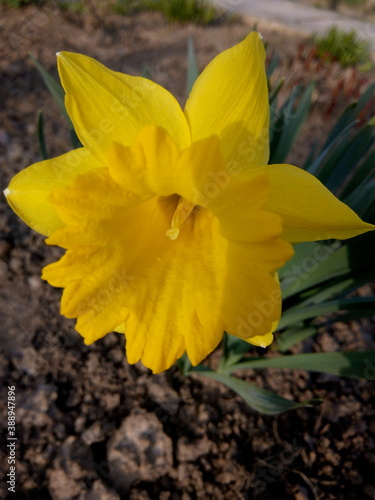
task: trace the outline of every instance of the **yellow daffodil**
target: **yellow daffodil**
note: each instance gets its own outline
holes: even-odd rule
[[[59,74],[66,93],[66,107],[84,147],[56,158],[35,164],[15,176],[6,192],[8,201],[16,213],[35,230],[48,236],[47,243],[67,249],[63,258],[43,269],[43,276],[51,285],[64,288],[60,312],[66,316],[77,319],[77,328],[88,345],[113,330],[125,333],[127,356],[130,364],[141,360],[156,373],[167,369],[186,351],[193,364],[198,364],[216,347],[224,330],[260,347],[269,345],[280,315],[281,296],[276,272],[292,255],[292,242],[351,237],[373,229],[330,193],[318,180],[301,169],[288,165],[269,165],[269,109],[265,68],[265,51],[259,35],[252,32],[244,41],[219,55],[207,66],[194,85],[184,111],[168,91],[149,80],[111,71],[89,57],[63,52],[58,55]]]

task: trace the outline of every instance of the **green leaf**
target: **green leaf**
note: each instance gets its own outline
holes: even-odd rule
[[[317,333],[317,327],[312,326],[304,327],[301,326],[297,327],[293,327],[280,334],[276,338],[276,344],[279,351],[284,352],[297,343],[307,339],[311,337]]]
[[[349,311],[345,313],[341,313],[335,316],[331,317],[325,321],[321,323],[316,325],[317,327],[326,326],[339,321],[342,322],[364,318],[375,318],[375,311],[373,307],[368,309],[364,308],[360,310]]]
[[[270,155],[269,164],[277,163],[274,161],[275,153],[277,150],[285,127],[289,122],[291,118],[294,104],[299,92],[300,92],[300,87],[296,86],[283,104],[279,110],[276,109],[277,105],[276,99],[271,107],[270,132]],[[284,145],[290,149],[291,145]]]
[[[348,196],[358,187],[366,180],[370,178],[375,174],[374,170],[375,162],[375,151],[371,152],[357,168],[349,181],[346,185],[340,197],[343,200]]]
[[[342,145],[346,139],[350,136],[352,130],[357,123],[355,121],[349,124],[326,145],[319,154],[316,159],[310,162],[306,161],[304,168],[313,175],[316,175],[321,169],[323,165],[329,165],[329,167],[326,167],[332,169],[335,163],[334,152],[336,147],[341,144]]]
[[[358,122],[357,117],[357,103],[352,103],[347,107],[332,128],[324,145],[323,146],[322,150],[326,149],[340,134],[343,131],[347,128],[352,124]]]
[[[44,121],[42,111],[38,111],[37,124],[37,134],[39,147],[41,155],[43,160],[47,160],[48,158],[48,154],[47,150],[46,145],[44,130]]]
[[[316,242],[305,242],[294,246],[295,253],[291,260],[281,269],[279,273],[281,282],[282,295],[284,300],[289,297],[309,288],[326,281],[331,278],[350,271],[348,253],[348,249],[344,246],[340,248],[338,242],[335,242],[330,245]]]
[[[311,400],[303,402],[297,402],[286,399],[272,392],[245,381],[239,379],[222,373],[218,373],[208,370],[202,370],[198,372],[202,375],[207,376],[222,383],[231,389],[243,398],[248,405],[261,413],[271,415],[298,408],[312,406],[321,401],[319,400]]]
[[[326,353],[313,353],[293,355],[281,356],[273,358],[255,358],[245,362],[230,367],[231,372],[244,369],[267,368],[279,368],[305,370],[310,371],[327,373],[333,375],[358,378],[363,378],[369,380],[375,380],[375,350],[359,352],[350,351]]]
[[[144,78],[152,80],[151,79],[151,69],[148,63],[144,62],[146,63],[143,63],[142,71],[141,76]]]
[[[277,67],[280,61],[280,56],[276,53],[274,53],[267,65],[266,70],[267,80],[269,80]]]
[[[271,164],[276,163],[283,163],[292,147],[301,128],[307,116],[311,106],[311,101],[314,85],[310,84],[306,89],[301,98],[295,111],[293,112],[293,107],[294,100],[292,99],[287,105],[284,110],[284,125],[278,141],[277,147],[273,150]]]
[[[73,125],[67,112],[64,103],[65,93],[61,85],[54,79],[37,59],[36,60],[31,54],[30,56],[34,63],[45,84],[52,95],[61,112],[66,120],[69,126],[69,128],[74,129]]]
[[[374,214],[375,204],[375,179],[369,180],[365,178],[361,185],[357,187],[357,189],[348,196],[342,200],[351,208],[362,218],[370,222],[374,222],[373,218]]]
[[[298,298],[298,305],[288,305],[284,303],[284,311],[285,311],[293,307],[303,307],[307,305],[315,304],[327,301],[336,297],[344,298],[347,295],[367,283],[375,280],[375,267],[371,267],[349,272],[343,276],[337,277],[315,287],[301,293]]]
[[[276,109],[276,101],[279,93],[284,83],[284,79],[283,81],[282,79],[278,81],[272,90],[270,90],[269,97],[269,103],[270,105],[274,104]],[[274,112],[273,117],[270,121],[270,123],[273,123],[274,121],[275,114]]]
[[[332,129],[325,144],[324,143],[323,149],[325,149],[334,139],[343,130],[352,123],[357,121],[358,116],[368,103],[372,100],[375,89],[375,82],[366,89],[359,99],[357,103],[353,103],[346,108],[341,116]]]
[[[37,59],[36,60],[31,54],[30,56],[34,63],[45,84],[53,97],[60,111],[68,124],[72,146],[75,149],[82,146],[82,145],[76,133],[72,122],[66,110],[65,105],[65,93],[62,87],[59,82],[54,79]]]
[[[187,97],[188,97],[195,82],[199,74],[198,66],[196,60],[195,52],[192,38],[190,36],[188,39],[187,62]]]
[[[337,158],[334,164],[329,163],[318,175],[319,179],[323,182],[328,189],[334,190],[340,187],[348,176],[359,162],[367,153],[374,142],[373,131],[371,125],[366,125],[357,132],[344,148],[339,158]]]
[[[178,359],[176,363],[178,367],[183,375],[188,376],[192,368],[191,362],[190,361],[186,353],[186,351],[182,356],[182,357]]]
[[[348,240],[339,249],[336,240],[331,244],[327,244],[312,242],[308,242],[295,245],[295,254],[291,260],[280,270],[281,287],[284,300],[301,293],[303,291],[326,283],[330,280],[339,278],[346,279],[354,272],[358,272],[365,269],[369,272],[375,268],[375,254],[373,250],[375,246],[375,232],[370,232],[363,235]]]
[[[314,318],[327,314],[336,312],[342,310],[352,310],[359,311],[363,309],[375,308],[375,297],[354,297],[356,298],[344,299],[337,299],[323,303],[310,305],[306,307],[296,307],[288,310],[283,314],[277,329],[281,330],[289,325],[294,324],[307,319]]]

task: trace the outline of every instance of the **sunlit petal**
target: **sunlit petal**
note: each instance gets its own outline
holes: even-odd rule
[[[261,39],[258,33],[253,32],[248,35],[244,41],[218,55],[203,71],[196,81],[186,105],[185,111],[191,130],[193,142],[216,134],[220,139],[225,163],[231,166],[244,171],[250,168],[267,164],[269,157],[269,115],[268,92],[265,70],[265,50]]]

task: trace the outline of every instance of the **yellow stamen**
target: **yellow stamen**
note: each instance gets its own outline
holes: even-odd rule
[[[193,210],[195,206],[195,204],[186,200],[182,197],[180,197],[175,211],[171,223],[171,229],[166,231],[166,235],[172,240],[177,239],[181,227]]]

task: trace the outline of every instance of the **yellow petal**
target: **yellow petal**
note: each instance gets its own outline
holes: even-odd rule
[[[276,239],[273,245],[272,241],[264,241],[262,245],[258,245],[258,250],[264,249],[265,253],[263,259],[258,251],[253,259],[251,245],[231,243],[228,245],[227,258],[227,275],[224,287],[225,293],[223,298],[222,311],[226,332],[239,337],[253,344],[265,347],[272,342],[271,332],[275,329],[281,314],[281,295],[279,283],[273,271],[275,264],[282,256],[277,255],[280,250],[284,250],[284,260],[289,254],[279,245]],[[274,256],[270,256],[270,247],[273,247]]]
[[[32,228],[42,234],[49,235],[62,226],[61,220],[54,208],[48,200],[51,189],[69,184],[78,174],[97,168],[101,166],[100,162],[83,148],[80,148],[53,159],[40,162],[33,165],[23,170],[13,177],[5,193],[8,202],[17,215],[25,221]]]
[[[177,239],[169,242],[165,249],[163,258],[149,266],[145,283],[139,283],[133,307],[134,313],[127,316],[125,320],[125,331],[127,342],[127,354],[129,362],[133,363],[141,359],[144,364],[156,372],[166,369],[186,350],[190,360],[195,365],[202,361],[218,344],[222,337],[224,328],[220,309],[223,291],[223,277],[225,270],[225,241],[219,236],[217,224],[207,210],[203,209],[186,222]],[[149,257],[146,250],[143,257],[147,261]]]
[[[270,193],[269,181],[266,175],[257,171],[256,175],[242,175],[231,179],[229,183],[211,203],[209,207],[219,220],[221,234],[228,242],[226,261],[227,266],[222,309],[226,331],[233,335],[238,336],[253,344],[265,346],[272,342],[272,332],[276,326],[281,314],[281,296],[279,283],[275,271],[293,256],[293,250],[290,244],[281,238],[283,229],[281,218],[265,209]]]
[[[136,193],[144,195],[157,194],[161,196],[169,196],[176,193],[200,206],[206,206],[212,197],[218,193],[230,181],[230,175],[225,169],[220,150],[220,143],[216,136],[211,137],[192,143],[189,147],[179,152],[177,145],[163,128],[151,125],[143,128],[138,135],[133,145],[127,148],[117,143],[113,144],[110,150],[108,162],[110,174],[115,182],[127,190],[132,190]]]
[[[272,344],[273,340],[273,334],[269,332],[263,335],[257,335],[244,340],[248,341],[251,344],[256,346],[265,348],[266,347]],[[274,331],[274,328],[271,330]]]
[[[269,157],[269,112],[268,93],[265,69],[265,50],[259,34],[252,31],[243,42],[219,54],[203,71],[196,81],[186,105],[185,111],[190,127],[193,141],[199,140],[216,134],[222,142],[222,150],[225,162],[238,170],[242,170],[267,164]]]
[[[186,147],[190,142],[190,134],[185,117],[177,101],[168,91],[150,80],[139,77],[135,77],[112,71],[93,59],[82,55],[62,51],[58,56],[58,67],[61,80],[66,93],[66,106],[81,142],[90,149],[102,161],[106,159],[109,147],[114,142],[127,146],[132,143],[141,129],[149,123],[163,127],[181,148]]]
[[[284,226],[283,238],[292,242],[311,241],[335,238],[340,239],[346,239],[366,232],[375,229],[375,226],[364,222],[346,205],[340,201],[317,179],[302,169],[289,165],[271,165],[260,169],[267,174],[270,180],[271,192],[265,208],[280,215]]]
[[[222,337],[223,325],[219,310],[222,300],[224,272],[225,241],[220,236],[217,222],[212,224],[213,216],[206,210],[200,209],[185,221],[177,240],[171,241],[166,235],[179,199],[176,195],[163,198],[156,196],[136,206],[118,206],[118,189],[109,175],[105,179],[105,168],[87,173],[86,202],[75,220],[68,211],[73,202],[71,196],[80,196],[79,187],[84,185],[84,174],[70,187],[54,191],[52,200],[72,225],[59,229],[47,242],[69,248],[60,261],[45,268],[42,276],[53,285],[64,287],[61,312],[68,317],[78,317],[77,330],[84,336],[87,343],[95,341],[125,321],[128,359],[132,364],[140,359],[155,372],[166,370],[186,351],[194,364],[198,363],[214,349]],[[115,205],[112,214],[110,207],[112,201]],[[80,216],[80,225],[76,224]]]

